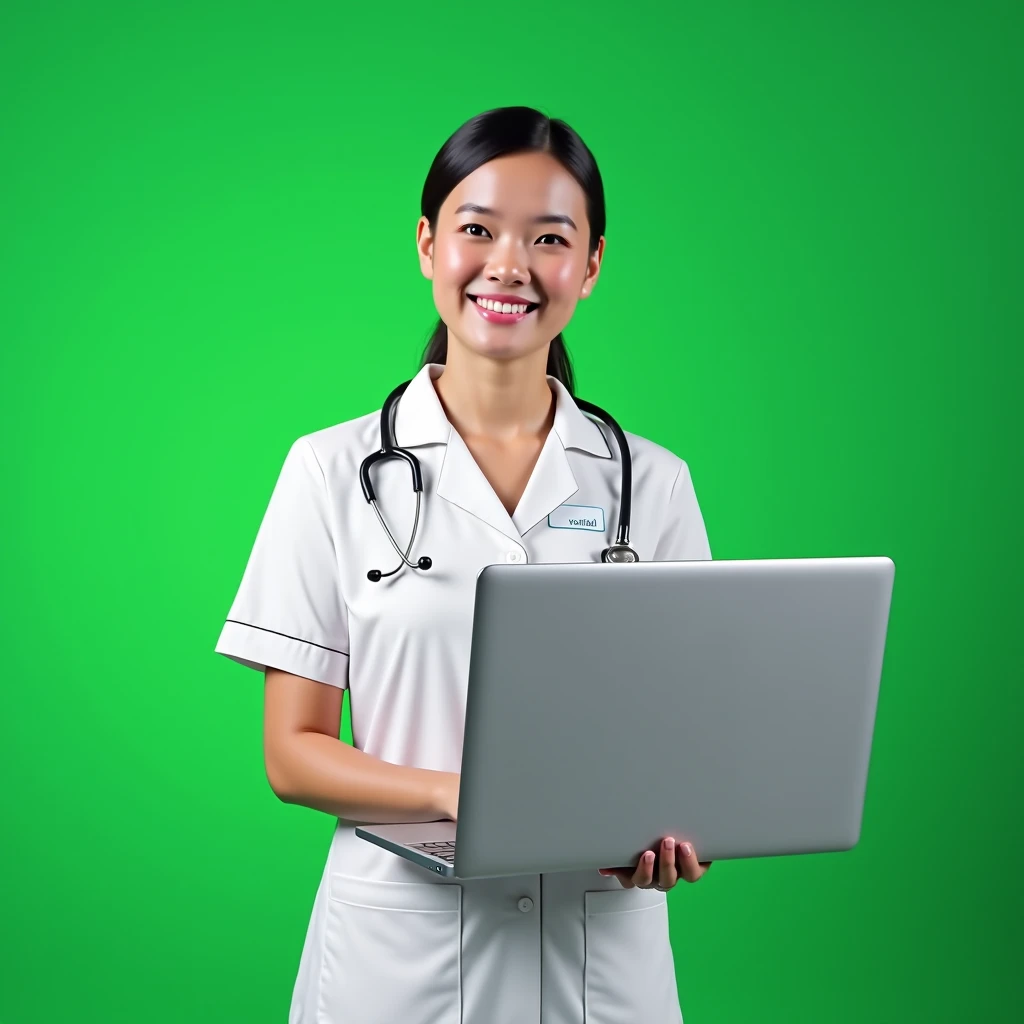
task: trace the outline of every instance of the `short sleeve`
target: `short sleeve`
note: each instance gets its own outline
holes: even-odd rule
[[[214,651],[262,673],[268,666],[343,688],[347,686],[348,672],[347,614],[341,590],[329,495],[324,475],[310,443],[302,437],[292,445],[282,467],[263,518],[237,592]]]
[[[653,557],[654,561],[708,560],[712,557],[702,514],[698,504],[689,469],[686,463],[680,459],[680,465],[671,489],[663,526]]]

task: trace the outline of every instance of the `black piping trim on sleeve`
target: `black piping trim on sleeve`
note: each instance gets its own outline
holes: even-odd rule
[[[229,618],[225,621],[268,632],[303,643],[334,653],[349,657],[349,652],[345,652],[324,646],[317,643],[269,629],[252,624]]]

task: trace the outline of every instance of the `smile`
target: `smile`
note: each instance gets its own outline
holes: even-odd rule
[[[467,296],[483,319],[489,322],[509,324],[517,323],[524,319],[540,306],[536,303],[501,303],[467,294]]]

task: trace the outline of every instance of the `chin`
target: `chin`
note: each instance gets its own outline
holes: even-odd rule
[[[514,330],[501,327],[490,329],[485,324],[483,331],[480,324],[467,324],[455,321],[456,325],[453,331],[449,325],[449,346],[457,345],[476,356],[503,361],[509,361],[526,357],[543,347],[546,343],[530,337],[522,336],[516,337]]]
[[[520,340],[484,339],[472,338],[464,345],[475,355],[501,362],[509,362],[529,357],[544,348],[544,343],[540,343]]]

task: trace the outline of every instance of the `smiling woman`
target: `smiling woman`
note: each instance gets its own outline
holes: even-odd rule
[[[527,107],[482,113],[455,132],[432,161],[415,232],[419,263],[440,317],[417,376],[395,388],[382,410],[299,437],[286,459],[216,650],[266,674],[264,744],[267,777],[280,799],[325,811],[338,819],[316,897],[292,998],[290,1024],[397,1021],[407,1024],[526,1024],[543,1020],[593,1024],[615,1021],[681,1022],[664,891],[705,872],[692,848],[667,836],[635,866],[460,880],[456,837],[476,579],[486,564],[710,559],[707,536],[686,462],[653,442],[624,431],[576,397],[562,331],[598,280],[605,243],[604,193],[595,159],[571,127]],[[356,835],[358,824],[428,825],[396,855]],[[349,693],[353,745],[338,739],[344,691]],[[522,672],[544,672],[538,651],[524,649]],[[417,571],[371,571],[397,554]],[[627,539],[630,508],[637,539]]]

